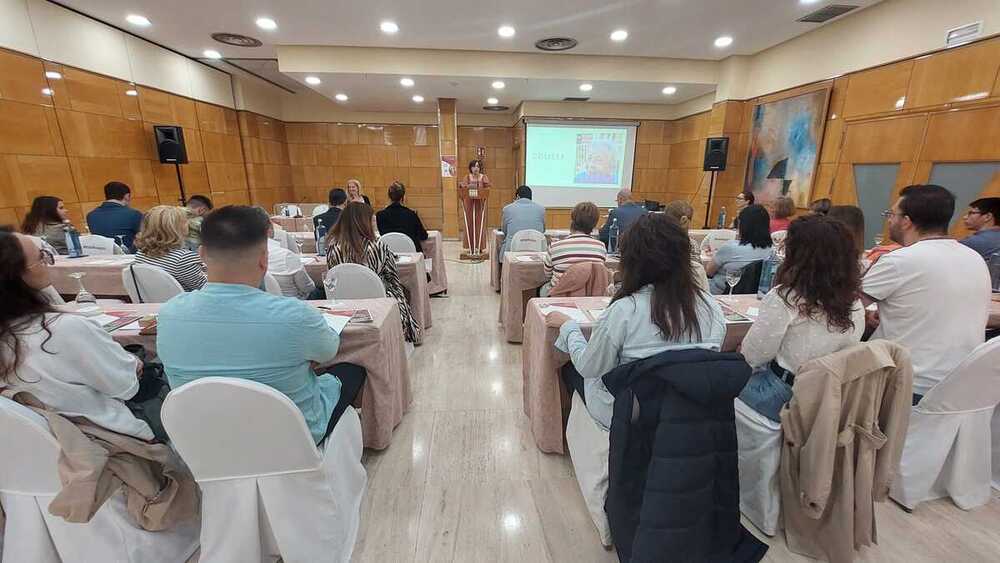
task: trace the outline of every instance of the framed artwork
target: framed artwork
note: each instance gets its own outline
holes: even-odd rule
[[[749,148],[745,189],[754,193],[759,202],[769,202],[780,196],[790,196],[795,202],[797,207],[806,207],[809,202],[823,137],[831,88],[830,87],[777,101],[758,104],[753,108],[750,132]]]

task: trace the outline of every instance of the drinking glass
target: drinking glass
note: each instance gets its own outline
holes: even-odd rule
[[[327,299],[331,300],[335,299],[335,291],[337,284],[338,279],[335,277],[326,277],[323,281]]]
[[[91,293],[87,291],[81,279],[87,275],[83,272],[74,272],[69,274],[70,278],[77,280],[79,291],[76,296],[75,301],[78,304],[91,303],[96,304],[97,302],[96,298]]]
[[[734,287],[739,283],[742,275],[742,270],[734,270],[726,273],[726,282],[729,287],[729,295],[732,296]]]
[[[884,240],[884,238],[882,234],[878,234],[873,237],[873,243],[874,241],[876,247],[881,246]]]

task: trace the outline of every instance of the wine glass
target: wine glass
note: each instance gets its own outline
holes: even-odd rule
[[[81,279],[87,275],[83,272],[74,272],[69,274],[70,278],[77,280],[79,291],[76,296],[75,301],[78,304],[82,304],[87,303],[96,304],[97,302],[96,298],[91,293],[87,291]]]
[[[729,287],[729,296],[732,296],[734,288],[740,281],[742,276],[742,270],[738,269],[726,273],[726,282]]]
[[[331,300],[335,299],[335,290],[337,286],[338,278],[334,277],[326,277],[323,281],[327,299]]]
[[[884,239],[883,235],[880,233],[878,234],[877,234],[873,237],[873,241],[876,247],[882,246]]]

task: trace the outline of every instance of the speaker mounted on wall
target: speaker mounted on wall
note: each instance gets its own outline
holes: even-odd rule
[[[723,171],[726,169],[727,161],[729,137],[713,137],[706,140],[703,169],[705,171]]]
[[[188,164],[188,160],[182,127],[176,126],[158,125],[154,127],[154,134],[160,163],[181,164]]]

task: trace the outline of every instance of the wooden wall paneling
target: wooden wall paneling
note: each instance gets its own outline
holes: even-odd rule
[[[874,120],[847,124],[840,161],[854,163],[878,163],[911,162],[915,161],[919,152],[927,122],[927,117],[923,115],[916,116]]]
[[[59,132],[58,126],[53,127],[55,113],[52,108],[14,101],[0,100],[0,153],[13,154],[27,154],[48,155],[65,154]]]
[[[11,51],[0,49],[0,100],[16,101],[38,105],[49,105],[53,102],[42,91],[48,86],[43,65],[39,59]]]
[[[912,76],[907,94],[907,107],[921,107],[982,99],[987,98],[994,87],[1000,67],[1000,37],[959,48],[952,49],[917,58],[914,63]]]
[[[907,60],[901,62],[849,75],[846,97],[843,110],[840,115],[845,118],[892,112],[902,109],[906,106],[908,89],[915,61]],[[839,112],[831,111],[832,116]]]
[[[922,148],[920,160],[933,161],[975,161],[1000,160],[1000,106],[986,108],[937,113],[930,117],[926,140]]]
[[[440,176],[440,155],[457,155],[458,139],[456,100],[448,98],[439,98],[438,103],[438,127],[439,143],[438,162],[434,164]],[[460,236],[460,224],[463,218],[459,209],[460,204],[457,189],[457,178],[451,177],[439,177],[442,188],[442,217],[443,221],[442,230],[445,237],[451,238]],[[414,167],[420,166],[429,159],[434,147],[426,147],[414,147],[411,151],[411,160]],[[456,170],[456,175],[461,174]]]

